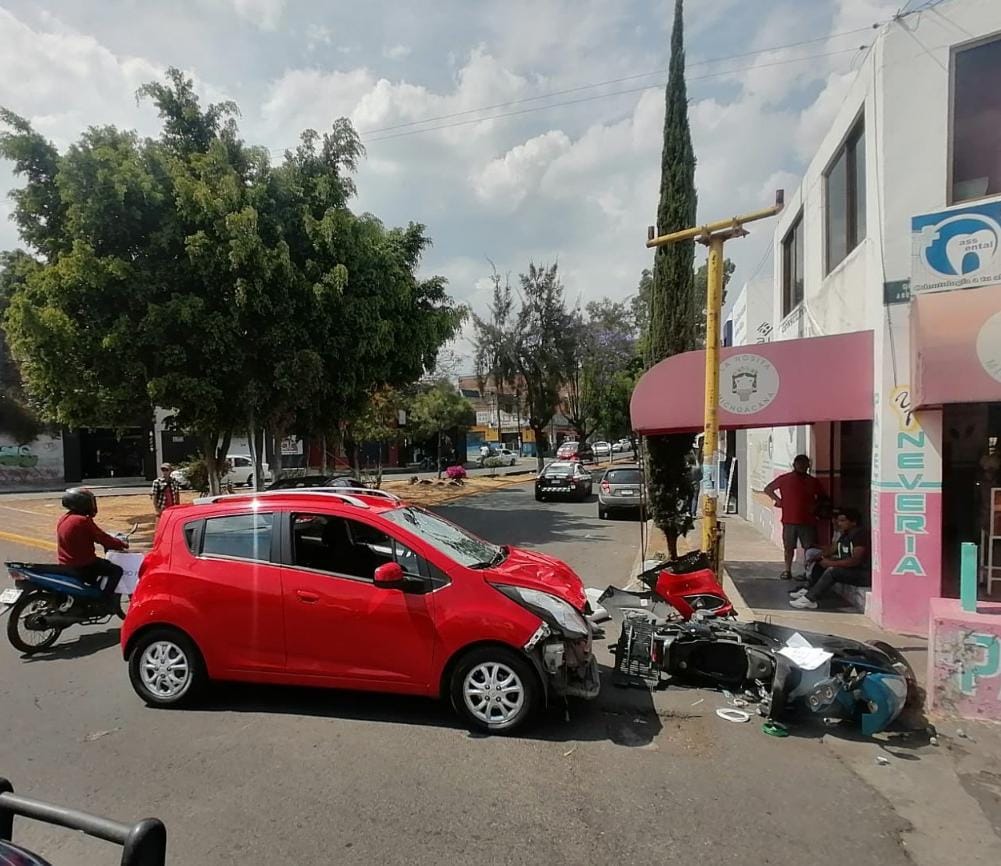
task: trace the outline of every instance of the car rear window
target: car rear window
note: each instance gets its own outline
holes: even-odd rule
[[[270,561],[273,514],[267,513],[251,513],[224,517],[209,518],[205,522],[202,537],[201,555],[206,556],[217,556],[258,561]]]
[[[621,484],[640,485],[643,480],[639,469],[614,469],[607,472],[604,480],[611,484]]]
[[[544,473],[544,477],[565,477],[571,475],[573,471],[573,465],[565,465],[563,466],[552,466],[546,469]]]

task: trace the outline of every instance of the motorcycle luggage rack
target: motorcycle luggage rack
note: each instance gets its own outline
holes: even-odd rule
[[[616,662],[612,678],[613,684],[620,687],[656,687],[660,684],[661,673],[653,658],[654,637],[657,626],[644,617],[627,617],[623,623],[618,641],[613,650]]]
[[[144,819],[130,826],[85,812],[15,795],[11,784],[7,779],[0,777],[0,840],[12,842],[14,816],[23,817],[81,832],[89,836],[107,841],[120,846],[123,850],[119,866],[166,866],[166,829],[160,820],[152,818]]]

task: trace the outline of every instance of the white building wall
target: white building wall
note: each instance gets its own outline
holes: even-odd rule
[[[882,603],[891,595],[924,594],[940,573],[940,548],[932,537],[919,544],[922,575],[907,575],[908,585],[896,580],[887,557],[896,557],[892,503],[897,474],[896,455],[900,420],[899,403],[909,393],[909,304],[883,305],[884,282],[909,279],[911,263],[910,217],[949,206],[950,116],[952,50],[1001,33],[1001,0],[947,0],[930,11],[893,21],[881,30],[846,93],[837,115],[805,172],[800,188],[789,197],[774,234],[774,271],[772,307],[775,311],[775,340],[866,330],[874,331],[874,413],[873,496],[874,562],[873,615],[890,626],[906,627],[917,623],[900,619]],[[825,172],[860,116],[864,116],[866,163],[866,237],[830,274],[825,274]],[[804,219],[804,303],[786,317],[782,315],[782,242],[801,211]],[[941,501],[940,412],[919,412],[916,421],[926,432],[929,525]],[[784,472],[795,449],[815,456],[815,431],[802,427],[792,434],[787,430],[760,431],[769,435],[772,473]],[[818,388],[837,379],[837,358],[833,358],[829,369],[816,370]],[[772,523],[761,509],[751,517],[764,527]],[[1001,87],[1001,82],[984,82],[984,86]]]

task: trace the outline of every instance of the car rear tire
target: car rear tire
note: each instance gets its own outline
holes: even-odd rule
[[[545,501],[545,497],[539,493],[536,493],[535,496],[536,501],[540,502],[544,502]]]
[[[607,520],[609,516],[608,512],[605,508],[599,507],[598,511],[598,515],[599,519],[603,520]]]
[[[525,725],[539,709],[543,690],[535,671],[528,660],[515,651],[503,647],[487,646],[472,650],[460,659],[453,670],[449,689],[453,707],[473,731],[497,734],[510,734]]]
[[[129,677],[134,690],[149,707],[168,708],[181,706],[192,701],[206,684],[207,676],[201,655],[193,641],[181,632],[171,628],[155,628],[141,635],[133,646],[129,656]]]

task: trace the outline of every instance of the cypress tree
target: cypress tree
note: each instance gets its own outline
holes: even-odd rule
[[[662,156],[662,171],[657,219],[657,234],[665,234],[693,226],[696,220],[695,159],[688,120],[683,23],[683,0],[675,0],[669,75],[665,95],[666,104]],[[697,328],[698,312],[704,304],[694,296],[694,240],[658,248],[655,254],[648,333],[646,343],[648,368],[668,356],[698,348]],[[693,521],[687,510],[695,489],[688,462],[694,439],[691,434],[673,434],[648,438],[650,507],[653,519],[666,536],[671,557],[677,557],[677,539],[692,529]],[[663,394],[663,400],[671,400],[671,394]]]

